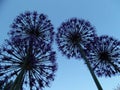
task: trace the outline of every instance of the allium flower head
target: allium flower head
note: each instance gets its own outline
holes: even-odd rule
[[[120,73],[120,42],[117,40],[113,38],[106,35],[103,36],[97,37],[96,36],[96,41],[95,39],[94,43],[91,44],[91,49],[88,54],[89,54],[88,58],[89,58],[91,65],[95,72],[98,76],[107,76],[112,77],[110,76],[115,75],[119,73]]]
[[[53,29],[53,25],[52,25],[50,20],[48,19],[46,15],[42,14],[38,14],[36,11],[32,12],[27,11],[24,13],[22,13],[18,16],[17,17],[13,22],[11,26],[12,29],[11,30],[9,33],[9,35],[10,35],[12,39],[14,39],[18,37],[24,39],[24,40],[26,39],[28,40],[32,38],[34,39],[34,41],[38,43],[42,41],[46,43],[51,43],[53,40],[53,36],[54,34]]]
[[[77,57],[75,58],[81,57],[80,52],[80,47],[81,45],[84,49],[84,46],[92,40],[94,40],[95,32],[95,28],[91,25],[89,21],[86,21],[82,19],[72,18],[67,21],[62,23],[60,27],[58,29],[56,41],[57,41],[59,49],[61,50],[63,54],[67,55],[68,59],[70,57]]]
[[[12,80],[17,83],[21,84],[21,88],[23,88],[19,90],[28,90],[27,86],[28,88],[29,86],[30,90],[42,90],[45,86],[49,86],[50,85],[50,81],[53,81],[54,79],[55,74],[54,74],[57,68],[56,60],[55,56],[55,52],[53,51],[51,51],[51,49],[50,45],[43,44],[41,43],[40,45],[36,44],[31,48],[29,47],[29,43],[25,41],[22,41],[22,39],[19,39],[20,42],[16,42],[8,41],[7,39],[7,44],[2,47],[4,48],[1,48],[0,57],[0,79],[1,85],[7,83],[8,83]],[[19,82],[16,81],[16,78],[18,78]]]

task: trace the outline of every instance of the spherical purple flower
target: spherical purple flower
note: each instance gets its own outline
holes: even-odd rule
[[[90,62],[92,67],[97,75],[100,76],[107,76],[112,77],[110,76],[115,75],[119,73],[120,73],[120,41],[117,40],[112,37],[106,36],[108,35],[102,35],[104,36],[96,37],[96,38],[94,42],[92,43],[91,44],[91,49],[88,54],[88,58]]]
[[[36,44],[35,45],[33,44],[31,48],[29,44],[27,41],[23,41],[22,39],[19,39],[20,42],[7,41],[6,45],[5,45],[1,48],[0,55],[0,82],[4,82],[2,83],[0,83],[1,84],[5,85],[5,83],[9,83],[11,80],[14,81],[14,86],[15,87],[11,86],[14,90],[18,90],[14,88],[18,86],[16,85],[19,85],[21,89],[20,90],[42,90],[45,86],[49,86],[50,85],[50,81],[52,81],[54,80],[55,72],[57,68],[56,60],[55,56],[55,52],[51,50],[51,46],[43,43],[43,44],[41,43],[40,45]]]
[[[57,34],[56,37],[57,37],[56,40],[59,48],[65,56],[66,55],[69,59],[69,57],[73,57],[80,58],[81,57],[80,46],[84,49],[86,44],[87,44],[91,41],[94,40],[95,32],[95,28],[91,25],[89,21],[86,21],[82,19],[72,18],[67,21],[62,23],[60,27],[59,26]]]
[[[38,43],[42,41],[48,44],[48,43],[50,44],[53,40],[53,36],[54,34],[53,29],[53,25],[52,25],[50,20],[48,19],[46,15],[42,14],[38,14],[36,11],[32,12],[26,11],[28,12],[22,13],[18,16],[16,17],[11,26],[12,29],[11,30],[8,34],[10,35],[12,39],[21,38],[25,40],[31,40],[31,38],[35,41],[33,42],[37,42]]]

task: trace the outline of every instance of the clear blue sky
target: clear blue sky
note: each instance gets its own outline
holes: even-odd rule
[[[14,18],[21,13],[29,10],[30,11],[38,11],[38,13],[43,13],[48,15],[49,19],[51,19],[56,31],[58,26],[62,23],[61,22],[69,18],[73,17],[82,18],[88,20],[96,27],[98,36],[99,35],[103,35],[107,34],[107,35],[115,37],[115,38],[120,40],[120,0],[1,0],[0,5],[0,44],[2,44],[4,39],[7,38],[8,38],[7,33],[10,29],[10,25],[13,21]],[[50,88],[46,88],[43,90],[97,90],[97,89],[91,76],[86,66],[82,60],[75,60],[74,58],[69,60],[64,56],[62,56],[60,52],[57,51],[57,54],[58,70],[56,73],[55,81],[51,82],[51,86]],[[103,87],[104,90],[113,90],[120,82],[120,76],[115,76],[111,78],[104,78],[106,77],[98,78]],[[56,45],[53,46],[56,47]]]

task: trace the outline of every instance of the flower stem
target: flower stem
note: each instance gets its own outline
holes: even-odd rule
[[[92,69],[90,64],[88,60],[82,47],[81,46],[80,44],[80,52],[82,57],[85,61],[85,63],[86,63],[89,70],[92,76],[92,78],[93,78],[96,85],[98,89],[99,90],[103,90],[102,87],[99,82],[93,70]]]
[[[21,71],[15,80],[12,87],[11,86],[10,90],[20,90],[23,78],[24,74],[24,70],[21,70]]]

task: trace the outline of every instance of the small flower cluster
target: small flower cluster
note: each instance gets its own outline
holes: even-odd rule
[[[115,75],[119,73],[120,73],[120,41],[117,40],[113,38],[106,35],[105,35],[98,37],[95,33],[95,28],[91,25],[89,21],[86,21],[82,19],[74,18],[72,18],[67,21],[62,23],[58,30],[56,37],[56,41],[58,45],[58,47],[62,52],[65,55],[69,58],[72,57],[81,58],[84,56],[80,56],[85,54],[87,56],[85,56],[88,60],[91,66],[95,73],[99,76],[107,76],[112,77],[110,76]],[[81,51],[81,47],[83,48],[84,54]]]
[[[41,90],[46,86],[50,86],[50,82],[54,80],[55,72],[57,69],[56,57],[55,56],[56,52],[54,51],[52,51],[52,47],[51,44],[53,40],[53,27],[50,21],[50,20],[47,19],[46,15],[42,14],[38,14],[37,12],[26,12],[24,13],[19,15],[14,21],[12,25],[12,29],[9,33],[10,37],[10,40],[6,40],[6,42],[4,46],[0,49],[0,86],[4,85],[12,80],[13,82],[10,88],[12,90],[29,90],[27,89],[34,90]]]

